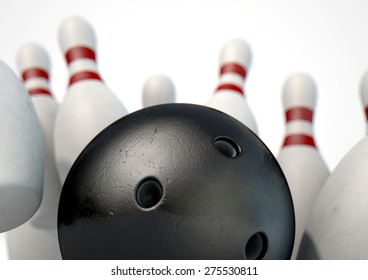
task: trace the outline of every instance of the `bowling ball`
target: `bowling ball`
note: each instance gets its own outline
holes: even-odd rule
[[[262,141],[246,126],[224,113],[204,106],[185,104],[167,104],[149,107],[127,115],[109,126],[93,139],[81,153],[70,170],[61,193],[58,216],[58,236],[63,259],[290,259],[294,241],[295,225],[292,198],[285,178],[275,158]]]

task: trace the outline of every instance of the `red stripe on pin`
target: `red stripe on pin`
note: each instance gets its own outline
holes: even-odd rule
[[[310,135],[298,134],[293,134],[295,135],[290,135],[285,138],[283,145],[283,147],[293,145],[306,145],[314,147],[316,147],[313,137],[309,136]]]
[[[368,105],[365,109],[366,118],[368,121]]]
[[[234,73],[239,75],[243,77],[243,79],[245,78],[246,74],[246,70],[242,65],[235,63],[225,63],[227,64],[223,64],[220,69],[220,75],[222,75],[226,73]]]
[[[241,94],[244,94],[242,88],[239,87],[235,85],[231,84],[222,84],[217,87],[216,91],[225,90],[231,90],[237,92]]]
[[[295,107],[297,108],[292,108],[286,111],[286,120],[287,122],[295,120],[303,120],[307,121],[312,122],[313,116],[313,111],[310,109],[303,107]]]
[[[22,77],[23,81],[27,81],[28,79],[35,78],[42,78],[47,79],[49,78],[48,73],[44,70],[40,68],[31,68],[24,71],[23,70]]]
[[[91,49],[87,47],[82,46],[78,46],[68,50],[65,55],[66,60],[68,64],[69,64],[74,61],[79,59],[83,59],[88,58],[86,59],[96,60],[96,56],[94,50]]]
[[[40,94],[43,95],[47,95],[52,96],[52,95],[49,90],[41,88],[35,88],[31,89],[28,91],[30,95],[31,96]]]
[[[86,71],[82,71],[84,72],[79,72],[71,76],[69,82],[69,86],[70,86],[75,83],[80,81],[87,80],[97,80],[102,81],[102,80],[98,73],[94,72]]]

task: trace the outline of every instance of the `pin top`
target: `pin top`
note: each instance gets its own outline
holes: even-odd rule
[[[282,92],[283,105],[286,112],[292,108],[304,108],[304,112],[313,111],[316,101],[316,87],[314,82],[312,78],[308,74],[302,73],[296,73],[288,77],[284,84]]]
[[[70,16],[63,20],[60,25],[58,33],[59,43],[62,50],[65,54],[71,49],[78,47],[84,47],[85,49],[89,49],[94,53],[96,46],[96,42],[95,33],[91,25],[84,19],[80,17],[76,16]]]
[[[16,60],[18,69],[21,74],[24,81],[34,77],[38,77],[48,79],[49,77],[50,62],[49,57],[46,51],[39,45],[35,43],[28,43],[21,46],[18,50]]]
[[[23,81],[28,91],[31,96],[38,95],[43,95],[52,96],[48,86],[49,79],[50,61],[49,56],[45,49],[39,45],[34,43],[27,43],[20,47],[18,51],[16,59],[18,68]]]
[[[250,47],[247,42],[239,38],[235,38],[231,40],[225,43],[225,44],[222,48],[220,54],[220,65],[222,65],[232,63],[237,64],[244,68],[245,72],[249,67],[251,62],[251,51]]]
[[[166,103],[171,103],[175,102],[175,88],[173,83],[169,77],[165,75],[161,74],[157,74],[150,77],[146,80],[143,86],[142,95],[142,102],[144,107],[146,107]]]

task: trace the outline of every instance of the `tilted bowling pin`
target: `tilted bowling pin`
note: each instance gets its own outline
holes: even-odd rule
[[[73,16],[67,18],[61,23],[59,31],[59,42],[69,68],[70,77],[68,90],[56,116],[54,132],[54,143],[55,155],[58,171],[62,184],[63,184],[70,168],[80,153],[84,148],[96,135],[113,122],[127,114],[127,110],[117,97],[113,94],[103,81],[97,70],[96,59],[96,44],[94,31],[88,22],[79,17]]]
[[[147,107],[162,104],[170,103],[174,103],[176,95],[175,93],[175,89],[174,85],[170,79],[167,75],[158,74],[150,77],[145,81],[142,92],[142,101],[143,107]]]
[[[54,156],[53,143],[53,135],[54,121],[58,107],[58,105],[51,93],[49,86],[49,76],[50,64],[49,57],[45,50],[40,46],[32,43],[24,44],[19,50],[17,57],[18,68],[26,88],[30,95],[36,111],[43,132],[44,146],[44,188],[42,202],[36,214],[26,223],[7,233],[7,238],[8,254],[10,259],[61,259],[57,233],[57,211],[61,191],[61,187],[56,168]]]
[[[367,240],[368,234],[368,176],[367,172],[368,160],[368,135],[356,144],[343,158],[326,181],[318,197],[311,213],[303,240],[301,244],[298,258],[303,259],[341,259],[345,260],[352,259],[357,259],[368,260],[368,254]],[[363,76],[360,87],[361,95],[365,111],[367,110],[366,103],[368,99],[368,70]]]
[[[235,118],[244,124],[255,133],[257,133],[257,128],[255,120],[245,97],[243,86],[251,61],[251,50],[247,43],[240,39],[234,39],[227,42],[223,47],[220,54],[220,77],[218,86],[214,94],[206,104],[208,106],[221,111]]]
[[[282,147],[277,158],[288,182],[292,196],[295,210],[296,227],[294,247],[292,259],[295,259],[310,211],[314,202],[329,174],[329,171],[320,153],[317,149],[313,134],[313,116],[316,100],[316,87],[312,79],[309,75],[302,73],[295,73],[288,78],[285,83],[283,89],[283,104],[285,112],[286,124],[286,133]]]
[[[34,107],[27,91],[17,76],[4,62],[0,61],[0,120],[0,163],[0,232],[8,231],[22,224],[31,218],[37,210],[41,202],[43,189],[44,163],[44,152],[42,134],[39,122]]]

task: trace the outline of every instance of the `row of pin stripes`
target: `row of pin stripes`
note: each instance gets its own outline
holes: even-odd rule
[[[96,61],[96,54],[92,49],[84,46],[77,46],[67,51],[65,55],[66,60],[69,66],[73,62],[82,59],[88,59]],[[288,123],[295,120],[304,120],[302,121],[312,122],[313,116],[313,111],[307,108],[299,107],[295,108],[292,108],[286,111],[286,122]],[[286,135],[282,147],[293,145],[308,145],[314,147],[316,147],[313,137],[311,135],[301,134]],[[244,80],[247,72],[243,66],[237,63],[225,63],[220,68],[220,76],[222,76],[229,73],[239,75],[243,81]],[[69,85],[70,86],[80,81],[92,79],[102,81],[100,75],[95,71],[80,71],[70,76]],[[22,76],[23,81],[25,82],[31,79],[36,78],[44,79],[48,81],[49,77],[48,73],[44,70],[39,68],[30,68],[23,71]],[[216,91],[225,90],[230,90],[238,93],[244,95],[243,89],[239,86],[229,82],[227,83],[220,83],[216,90]],[[30,95],[40,94],[51,95],[51,93],[49,89],[45,87],[35,87],[28,90]],[[365,111],[368,119],[368,106]]]
[[[96,57],[95,52],[91,49],[87,47],[81,46],[80,46],[69,49],[65,55],[66,60],[68,65],[77,60],[82,59],[88,59],[96,61]],[[102,79],[98,73],[94,71],[81,71],[71,75],[69,82],[69,86],[70,86],[80,81],[87,80],[92,80],[90,79],[102,81]],[[48,80],[49,76],[45,70],[38,68],[31,68],[25,70],[22,74],[22,78],[24,82],[28,81],[29,79],[38,78]],[[42,94],[51,95],[51,92],[46,88],[39,87],[37,88],[33,88],[29,90],[30,95],[38,94]]]

